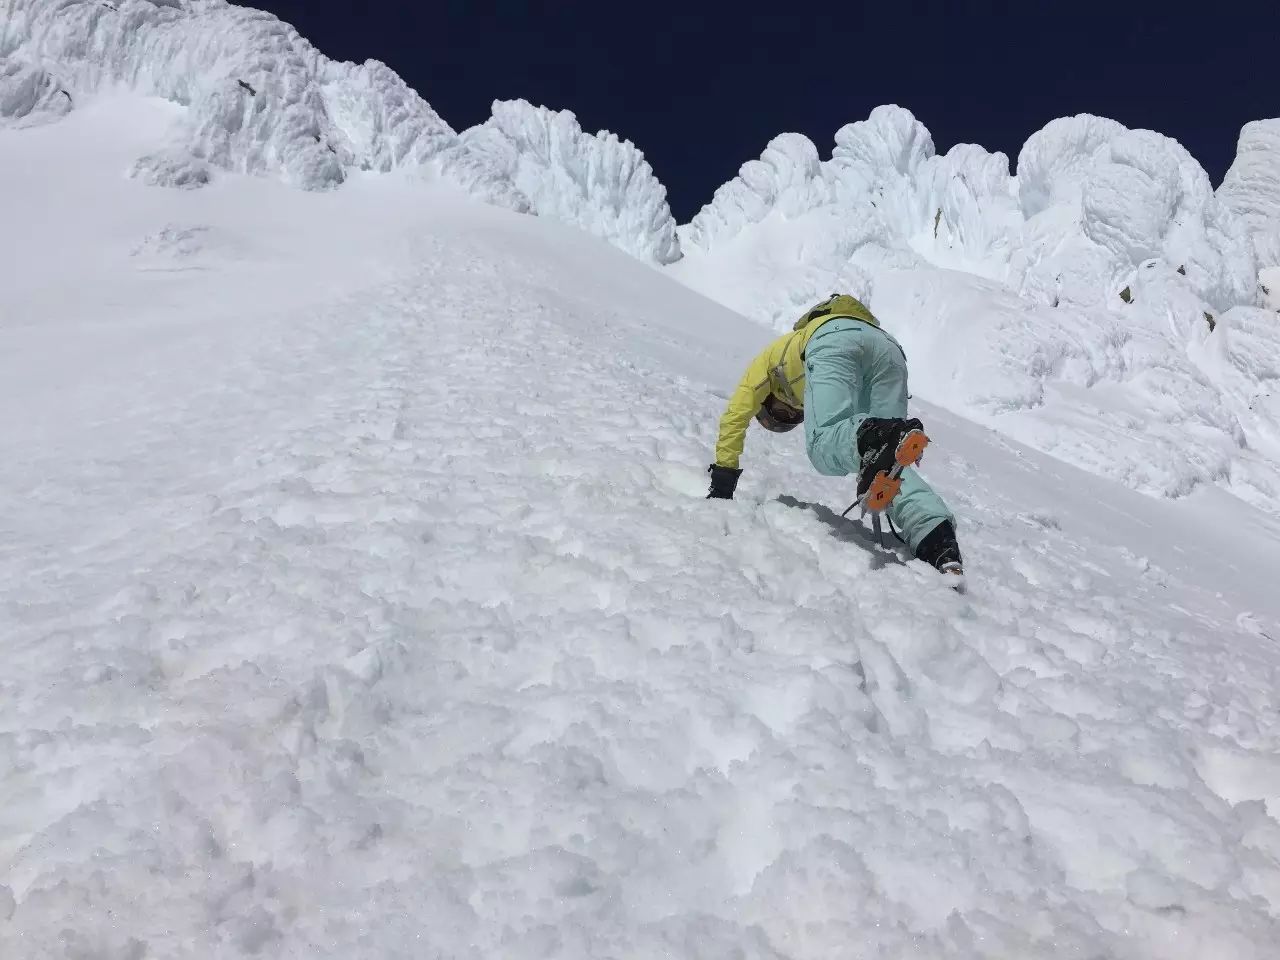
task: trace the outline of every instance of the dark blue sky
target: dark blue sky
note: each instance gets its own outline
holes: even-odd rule
[[[1280,3],[1221,3],[1167,4],[1002,4],[913,2],[760,4],[765,13],[749,14],[753,3],[615,4],[607,2],[484,3],[455,0],[384,3],[284,0],[254,4],[293,24],[325,54],[341,60],[384,60],[459,130],[486,119],[492,99],[521,99],[574,112],[587,130],[608,129],[640,146],[664,185],[677,218],[684,223],[743,162],[758,156],[769,139],[786,130],[807,134],[827,157],[836,130],[884,102],[905,105],[929,128],[940,153],[958,142],[973,142],[1015,157],[1025,138],[1054,117],[1088,111],[1163,133],[1183,142],[1218,184],[1233,157],[1239,128],[1248,120],[1280,115]]]

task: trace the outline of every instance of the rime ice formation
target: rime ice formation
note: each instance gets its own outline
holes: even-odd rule
[[[827,203],[831,200],[830,186],[824,177],[817,149],[809,139],[799,134],[787,133],[774,138],[766,148],[760,159],[745,163],[737,177],[717,189],[713,201],[700,212],[683,231],[689,243],[708,252],[736,235],[744,224],[758,223],[776,209],[782,218],[798,215]]]
[[[191,185],[207,180],[209,167],[277,176],[306,189],[323,189],[341,184],[352,169],[387,170],[426,161],[454,140],[454,133],[427,104],[384,65],[336,63],[324,57],[290,27],[269,14],[215,0],[168,3],[126,0],[114,5],[93,0],[11,0],[0,36],[0,55],[9,61],[0,99],[0,113],[16,118],[66,108],[81,96],[120,88],[168,100],[187,108],[181,136],[167,151],[140,159],[132,171],[158,185]]]
[[[1129,131],[1116,122],[1086,115],[1055,120],[1029,139],[1018,159],[1018,178],[1010,177],[1006,158],[965,143],[938,157],[928,132],[906,109],[880,106],[867,120],[840,129],[831,159],[822,164],[811,142],[794,134],[776,138],[758,161],[749,162],[682,231],[688,249],[708,255],[765,221],[793,222],[805,217],[837,221],[838,240],[785,246],[776,258],[782,271],[821,259],[835,263],[894,260],[899,266],[917,262],[957,268],[1003,281],[1037,302],[1070,301],[1084,305],[1100,304],[1122,289],[1145,260],[1160,259],[1182,269],[1189,285],[1215,310],[1255,300],[1257,271],[1241,221],[1216,200],[1204,169],[1175,141],[1148,131]]]
[[[1246,223],[1251,235],[1259,265],[1263,267],[1280,266],[1280,119],[1269,119],[1247,123],[1240,134],[1236,159],[1219,189],[1219,198]]]
[[[1024,293],[1045,300],[1051,295],[1083,304],[1108,303],[1145,261],[1158,260],[1183,270],[1189,286],[1214,310],[1224,310],[1236,304],[1253,303],[1257,294],[1257,269],[1243,224],[1215,198],[1208,175],[1179,143],[1151,131],[1130,131],[1112,121],[1084,115],[1053,121],[1027,141],[1018,159],[1018,193],[1027,227],[1019,258],[1012,262],[1011,280],[1020,280]]]
[[[444,163],[451,176],[489,201],[577,226],[640,258],[662,264],[680,258],[675,222],[666,201],[666,192],[637,148],[604,130],[594,136],[583,132],[572,112],[554,111],[519,100],[494,103],[490,121],[464,132]]]

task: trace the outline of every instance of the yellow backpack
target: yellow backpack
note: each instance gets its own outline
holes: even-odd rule
[[[860,301],[848,294],[833,293],[828,299],[814,306],[794,324],[793,330],[798,332],[806,328],[810,323],[821,318],[848,317],[863,321],[878,327],[878,322],[869,309]]]

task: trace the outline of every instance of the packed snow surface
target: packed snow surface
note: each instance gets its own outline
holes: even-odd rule
[[[1213,958],[1272,960],[1280,935],[1280,603],[1274,589],[1278,521],[1219,488],[1201,484],[1180,500],[1150,498],[1090,467],[1092,422],[1060,422],[1056,458],[917,398],[934,440],[923,469],[958,514],[970,585],[963,596],[840,517],[850,484],[814,474],[796,436],[751,435],[738,500],[705,501],[706,467],[725,394],[770,333],[577,230],[495,208],[403,176],[354,173],[340,192],[310,193],[231,173],[196,191],[154,190],[119,172],[189,122],[183,107],[132,96],[95,99],[57,123],[0,133],[0,496],[20,508],[0,515],[0,958],[276,957]],[[920,324],[977,321],[954,301],[977,295],[971,279],[900,263],[875,283],[886,304],[912,305]],[[1198,360],[1244,406],[1265,310]],[[1115,364],[1125,348],[1097,327],[1062,326],[1025,364]],[[1019,408],[1025,399],[998,377],[1007,361],[979,337],[955,336],[950,347],[992,372],[992,400]],[[923,142],[906,128],[885,147],[884,185],[922,163]],[[912,358],[918,398],[949,371],[941,349]],[[991,337],[1023,316],[1011,307],[981,321]],[[1182,454],[1190,460],[1213,425],[1191,422]],[[1166,443],[1133,411],[1133,442]],[[789,190],[810,190],[802,149]],[[877,148],[853,130],[849,153]]]

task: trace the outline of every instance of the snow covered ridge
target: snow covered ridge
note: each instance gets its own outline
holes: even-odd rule
[[[381,62],[339,63],[325,58],[291,27],[269,14],[216,0],[122,0],[14,0],[5,7],[0,25],[0,122],[34,123],[61,116],[98,91],[124,89],[169,100],[188,108],[181,135],[171,146],[138,159],[130,173],[156,186],[199,187],[218,169],[275,176],[304,189],[326,189],[342,184],[353,170],[387,171],[406,167],[456,181],[485,201],[575,224],[640,257],[665,263],[678,258],[679,249],[664,190],[636,147],[607,133],[585,134],[572,116],[516,102],[495,104],[493,120],[459,137],[422,98]]]
[[[425,162],[455,140],[454,131],[392,71],[376,61],[360,65],[330,62],[288,26],[269,14],[215,0],[124,0],[116,5],[94,0],[12,0],[0,29],[0,54],[7,62],[0,91],[0,112],[13,119],[72,109],[77,99],[105,89],[125,89],[170,100],[188,108],[183,134],[167,151],[140,159],[134,173],[155,184],[189,186],[207,181],[211,167],[278,176],[308,190],[340,185],[352,169],[386,170]]]
[[[785,249],[772,288],[752,301],[749,313],[783,317],[837,280],[856,287],[869,265],[911,266],[923,261],[999,279],[1037,302],[1103,303],[1126,286],[1143,261],[1159,257],[1182,270],[1190,289],[1215,311],[1258,302],[1249,238],[1261,256],[1280,262],[1280,170],[1274,125],[1250,124],[1219,204],[1198,163],[1173,140],[1087,115],[1053,121],[1026,143],[1014,179],[1005,156],[966,144],[937,157],[929,131],[906,110],[886,105],[837,132],[831,159],[823,163],[813,142],[795,133],[778,136],[681,231],[693,250],[710,254],[766,219],[792,222],[811,214],[823,222],[805,235],[803,250]],[[219,169],[276,176],[309,190],[338,186],[355,170],[413,169],[454,181],[487,202],[573,224],[645,260],[671,264],[683,253],[664,190],[637,147],[608,133],[586,134],[572,115],[516,101],[495,103],[492,119],[459,135],[387,66],[373,60],[361,65],[331,61],[271,14],[213,0],[9,0],[0,19],[0,121],[31,123],[63,115],[97,91],[121,88],[169,100],[188,108],[182,132],[171,145],[140,158],[130,172],[153,185],[201,186]]]
[[[867,119],[838,130],[831,159],[823,163],[813,142],[795,133],[772,140],[759,160],[748,163],[682,231],[686,248],[711,255],[762,222],[791,223],[810,216],[804,250],[786,249],[779,263],[835,275],[851,264],[910,266],[924,264],[955,268],[1000,280],[1036,303],[1109,304],[1147,260],[1160,259],[1181,270],[1189,288],[1216,310],[1257,302],[1257,271],[1244,219],[1216,198],[1205,171],[1179,143],[1150,131],[1130,131],[1114,121],[1085,115],[1055,120],[1029,139],[1018,157],[1018,177],[1010,176],[1007,157],[965,143],[938,157],[928,130],[906,109],[883,105]],[[1255,169],[1237,179],[1280,197],[1280,177],[1267,180],[1268,147],[1263,141],[1254,147]],[[781,319],[830,285],[830,275],[820,284],[769,304]],[[1237,206],[1248,206],[1252,199],[1241,194]]]
[[[1246,250],[1251,236],[1259,254],[1280,263],[1280,163],[1275,120],[1247,127],[1220,205],[1198,163],[1172,140],[1088,115],[1054,121],[1027,141],[1013,179],[1005,155],[962,144],[939,158],[927,129],[901,107],[885,106],[837,132],[831,159],[823,163],[813,142],[797,134],[782,134],[681,231],[692,249],[710,253],[767,218],[792,221],[811,213],[824,221],[799,251],[786,251],[777,283],[748,312],[781,317],[837,280],[856,286],[867,265],[911,266],[921,259],[1003,280],[1038,302],[1101,303],[1125,286],[1143,260],[1160,257],[1183,269],[1190,288],[1215,310],[1257,302],[1256,271]],[[188,107],[183,132],[170,146],[139,159],[131,173],[152,184],[186,187],[202,185],[219,169],[277,176],[306,189],[334,188],[354,170],[416,169],[454,181],[487,202],[573,224],[645,260],[671,264],[683,253],[664,190],[637,147],[606,132],[586,134],[572,115],[516,101],[495,103],[492,119],[459,135],[388,67],[374,60],[361,65],[332,62],[275,16],[218,0],[10,0],[0,22],[0,121],[33,122],[65,114],[96,91],[124,88]]]

